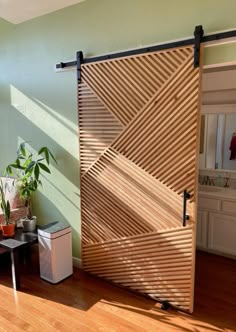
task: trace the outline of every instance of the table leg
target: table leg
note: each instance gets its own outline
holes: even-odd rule
[[[13,287],[15,290],[19,290],[20,288],[20,276],[19,261],[18,252],[16,251],[11,251],[11,259],[12,275],[12,279]]]
[[[20,248],[18,252],[18,258],[19,264],[23,265],[25,262],[25,252],[24,248]]]

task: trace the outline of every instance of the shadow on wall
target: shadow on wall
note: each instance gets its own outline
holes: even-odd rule
[[[11,116],[12,121],[9,121],[9,126],[13,126],[17,116],[17,135],[25,139],[30,141],[30,144],[33,144],[36,149],[44,144],[51,148],[58,161],[58,166],[63,174],[73,183],[79,188],[78,165],[78,133],[77,124],[75,125],[61,115],[57,114],[54,110],[48,108],[37,100],[32,99],[13,86],[10,86],[11,100],[11,104],[16,111]],[[27,124],[25,120],[29,120]]]
[[[50,167],[52,174],[44,177],[43,186],[34,196],[34,212],[37,216],[40,224],[46,223],[57,220],[67,221],[73,227],[73,255],[78,257],[80,252],[80,245],[79,241],[80,237],[80,203],[79,199],[80,195],[79,186],[79,169],[78,130],[77,125],[38,100],[31,98],[15,87],[10,85],[10,98],[11,106],[7,106],[4,110],[5,117],[4,119],[7,128],[4,139],[9,142],[8,150],[10,151],[6,158],[6,162],[12,161],[15,157],[17,146],[23,141],[27,141],[30,147],[33,151],[37,151],[41,146],[47,146],[53,153],[57,160],[58,164],[52,163]]]

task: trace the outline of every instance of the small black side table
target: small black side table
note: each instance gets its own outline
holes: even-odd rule
[[[2,236],[2,233],[0,233],[0,247],[6,251],[10,252],[11,257],[12,277],[13,288],[16,290],[20,290],[20,274],[19,257],[19,253],[21,249],[29,247],[38,242],[38,236],[37,231],[33,232],[26,232],[24,233],[22,229],[16,229],[15,232],[15,236],[12,238],[7,239]]]

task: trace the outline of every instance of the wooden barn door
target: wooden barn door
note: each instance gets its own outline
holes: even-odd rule
[[[82,248],[83,268],[93,274],[158,300],[167,302],[183,310],[193,311],[194,272],[195,264],[195,235],[197,180],[199,113],[199,97],[201,69],[193,67],[193,46],[189,46],[162,51],[98,62],[83,64],[81,68],[81,82],[78,88],[81,173]],[[186,189],[191,198],[186,202],[188,219],[183,227],[183,194]]]

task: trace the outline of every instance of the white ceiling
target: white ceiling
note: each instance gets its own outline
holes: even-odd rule
[[[12,23],[17,24],[31,19],[69,6],[81,2],[85,0],[0,0],[0,17]]]

